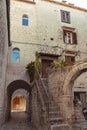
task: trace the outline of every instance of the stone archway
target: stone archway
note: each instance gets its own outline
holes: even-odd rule
[[[6,120],[10,119],[11,115],[11,104],[12,96],[15,91],[19,89],[23,89],[27,91],[29,94],[29,105],[30,107],[31,105],[31,87],[30,86],[26,81],[22,80],[16,80],[12,82],[8,85],[7,90],[7,102],[6,109],[5,120]],[[30,111],[31,109],[29,106],[28,108],[27,112],[30,113],[32,112]],[[31,116],[30,114],[29,119],[30,121]]]
[[[77,77],[82,73],[87,70],[87,61],[79,64],[78,64],[74,67],[72,69],[68,74],[64,82],[63,88],[63,92],[65,96],[66,94],[69,95],[70,94],[70,90],[69,87],[70,89],[70,84],[72,84]]]
[[[68,119],[71,123],[72,119],[72,117],[74,114],[73,97],[72,99],[72,88],[74,83],[78,76],[79,76],[86,71],[87,71],[87,59],[79,63],[74,66],[73,67],[67,75],[67,78],[66,76],[63,86],[63,90],[62,88],[63,95],[59,98],[61,98],[61,108],[63,112],[66,119],[67,121]]]

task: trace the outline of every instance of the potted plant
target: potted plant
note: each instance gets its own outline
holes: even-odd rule
[[[63,68],[65,66],[65,62],[61,61],[53,61],[53,64],[52,62],[51,66],[56,69],[61,68]]]
[[[71,66],[75,64],[72,62],[66,62],[66,66]]]

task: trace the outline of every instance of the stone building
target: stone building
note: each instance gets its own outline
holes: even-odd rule
[[[83,107],[86,107],[87,97],[86,79],[87,75],[87,59],[86,61],[87,41],[86,39],[87,35],[87,26],[86,22],[87,18],[87,10],[76,6],[70,3],[64,2],[65,1],[60,2],[56,1],[46,0],[41,1],[41,0],[32,1],[26,0],[10,0],[10,42],[11,46],[5,52],[6,53],[7,65],[4,64],[4,75],[4,79],[5,83],[3,89],[4,99],[2,99],[2,103],[3,103],[5,107],[4,112],[4,119],[2,120],[7,120],[11,116],[11,112],[15,107],[18,108],[19,103],[21,100],[25,102],[26,106],[26,110],[29,115],[29,120],[31,120],[34,125],[40,130],[52,130],[61,128],[65,130],[72,129],[72,123],[75,122],[83,121],[84,119],[82,112]],[[39,55],[42,67],[41,68],[41,74],[36,73],[34,82],[30,83],[29,77],[26,71],[26,67],[28,63],[34,62],[36,57],[35,54],[37,51]],[[73,63],[74,66],[59,68],[57,72],[54,68],[48,72],[47,71],[51,65],[54,61],[58,61],[66,63]],[[75,106],[74,105],[73,100],[77,99],[83,103]],[[7,44],[5,45],[6,49],[7,49]]]
[[[5,92],[6,78],[6,74],[7,60],[7,56],[9,41],[9,29],[8,31],[9,25],[9,17],[6,16],[10,16],[8,14],[9,3],[8,0],[7,1],[1,0],[0,3],[0,129],[1,127],[2,122],[3,124],[4,118],[4,113],[5,115],[4,111],[5,103],[4,105],[5,97]]]
[[[41,57],[41,61],[43,65],[42,68],[43,68],[42,72],[44,71],[43,77],[46,76],[45,71],[47,70],[43,69],[46,68],[53,60],[54,59],[58,59],[62,54],[62,58],[67,61],[70,60],[73,62],[79,61],[80,60],[86,58],[86,48],[87,44],[86,40],[87,34],[83,33],[87,31],[86,25],[87,11],[87,10],[75,6],[75,5],[68,3],[53,1],[27,1],[29,0],[23,1],[18,1],[11,0],[11,10],[10,14],[11,22],[11,45],[12,43],[11,52],[10,61],[8,62],[17,62],[26,66],[30,62],[35,60],[35,53],[36,51],[40,53]],[[18,50],[19,55],[14,57],[17,57],[13,59],[12,60],[12,56],[15,50]],[[80,21],[79,23],[78,17],[79,16]]]

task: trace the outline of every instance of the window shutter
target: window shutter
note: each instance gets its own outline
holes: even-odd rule
[[[67,23],[70,23],[70,13],[68,11],[66,15],[67,15]]]
[[[61,9],[61,22],[63,22],[63,11]]]
[[[77,34],[75,33],[73,33],[73,44],[77,44]]]
[[[63,39],[64,43],[66,43],[65,39],[66,33],[68,31],[64,30],[63,31]]]

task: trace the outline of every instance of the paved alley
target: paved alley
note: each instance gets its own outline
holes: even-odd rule
[[[29,124],[27,117],[27,113],[23,112],[12,112],[10,121],[3,125],[1,129],[2,130],[36,130],[31,124],[30,122]]]

